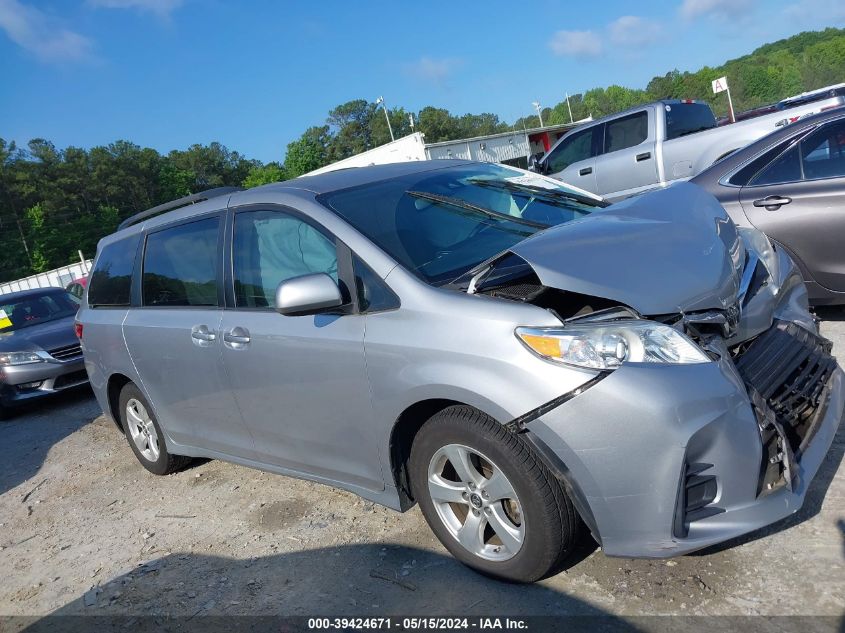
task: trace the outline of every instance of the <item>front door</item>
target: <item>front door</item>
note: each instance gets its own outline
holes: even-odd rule
[[[649,117],[655,116],[649,109],[606,122],[605,127],[603,150],[596,160],[596,174],[597,194],[611,199],[625,197],[656,186],[658,180],[655,152],[655,138],[649,131],[655,129],[655,124],[649,125]]]
[[[247,458],[253,457],[253,442],[242,422],[240,414],[231,392],[221,357],[222,343],[219,331],[222,316],[221,267],[219,261],[222,219],[220,214],[215,214],[151,232],[146,239],[141,277],[142,305],[129,310],[123,326],[124,337],[143,386],[167,436],[178,443]]]
[[[802,270],[821,286],[834,291],[845,292],[845,185],[845,121],[839,120],[824,125],[784,152],[757,175],[741,190],[740,199],[745,214],[755,226],[786,247],[799,260]]]
[[[372,410],[363,349],[365,317],[340,308],[337,313],[306,316],[283,316],[274,310],[275,291],[280,281],[311,273],[326,273],[345,287],[338,275],[338,253],[334,238],[297,213],[283,208],[254,208],[235,209],[232,242],[233,309],[225,310],[221,324],[224,360],[238,406],[256,442],[257,457],[260,461],[325,479],[350,483],[374,490],[384,489],[376,442],[372,435]]]
[[[603,125],[599,124],[595,126],[573,133],[562,138],[543,160],[544,172],[551,176],[565,183],[593,193],[598,193],[596,182],[596,156],[599,151]]]

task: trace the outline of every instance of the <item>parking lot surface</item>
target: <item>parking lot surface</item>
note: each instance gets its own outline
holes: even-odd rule
[[[483,577],[454,561],[431,534],[417,508],[402,515],[331,488],[216,461],[197,462],[183,472],[162,478],[147,473],[136,461],[123,436],[102,415],[89,391],[83,390],[25,410],[0,426],[0,615],[94,614],[179,616],[234,614],[271,615],[355,614],[552,615],[559,614],[842,615],[845,608],[845,471],[841,465],[845,444],[845,428],[840,428],[826,461],[811,488],[805,507],[794,517],[725,546],[667,561],[608,558],[585,536],[573,565],[565,572],[532,586],[510,585]],[[834,340],[834,353],[845,359],[845,309],[820,310],[823,334]],[[9,619],[8,628],[22,628],[22,621]]]

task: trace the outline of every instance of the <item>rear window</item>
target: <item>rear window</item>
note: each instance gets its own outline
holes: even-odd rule
[[[716,127],[716,120],[709,105],[702,103],[674,103],[663,105],[666,112],[667,140],[670,140]]]
[[[130,306],[131,282],[134,262],[140,235],[135,235],[115,242],[104,247],[97,258],[89,283],[88,296],[88,303],[91,308]]]

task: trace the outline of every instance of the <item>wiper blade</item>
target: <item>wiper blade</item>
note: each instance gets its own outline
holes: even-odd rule
[[[608,202],[581,195],[574,192],[568,192],[552,189],[548,189],[539,186],[499,180],[476,178],[469,181],[478,186],[516,191],[526,192],[539,197],[556,200],[567,200],[590,206],[602,208],[609,206]]]
[[[470,211],[476,212],[495,219],[505,220],[539,229],[546,229],[550,227],[548,224],[535,222],[485,208],[458,198],[427,192],[410,190],[406,192],[408,195],[438,203],[455,207]]]

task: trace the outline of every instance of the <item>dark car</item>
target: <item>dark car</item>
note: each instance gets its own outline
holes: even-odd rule
[[[788,252],[799,267],[806,282],[811,304],[845,304],[845,181],[845,108],[837,108],[788,125],[719,161],[691,180],[715,195],[738,225],[755,227],[761,230],[778,246]]]
[[[88,378],[79,341],[75,333],[74,320],[79,304],[67,291],[60,288],[45,288],[0,295],[0,417],[4,417],[14,405],[87,383]]]

